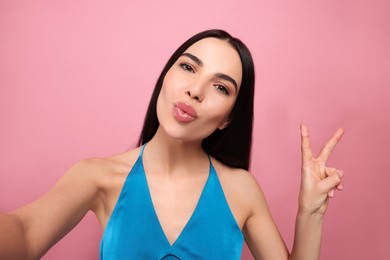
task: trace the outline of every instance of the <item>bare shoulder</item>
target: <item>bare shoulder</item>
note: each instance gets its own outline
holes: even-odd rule
[[[247,194],[259,192],[261,190],[257,180],[256,179],[253,174],[246,170],[239,168],[230,167],[226,165],[215,159],[213,159],[212,162],[217,172],[220,181],[229,187],[231,186],[235,188],[238,192],[242,192],[243,194]]]
[[[11,216],[18,221],[19,225],[23,231],[23,238],[26,242],[26,252],[35,259],[39,258],[55,243],[71,230],[85,215],[90,210],[94,210],[101,224],[105,223],[105,209],[115,202],[107,204],[107,199],[116,197],[111,194],[117,194],[120,186],[124,181],[126,175],[124,174],[131,166],[134,155],[138,152],[136,150],[120,154],[107,158],[94,158],[82,160],[74,164],[62,177],[51,190],[29,204],[10,213]],[[118,176],[115,178],[109,178],[113,176]]]
[[[91,181],[97,185],[97,187],[104,189],[105,186],[110,183],[111,178],[128,172],[131,168],[135,162],[138,156],[139,148],[136,148],[132,150],[127,152],[117,154],[109,157],[99,158],[90,158],[81,160],[74,164],[70,168],[65,175],[63,179],[81,179],[87,179]],[[60,184],[62,180],[60,180],[59,183]]]
[[[53,189],[54,191],[63,190],[77,190],[81,191],[85,199],[89,197],[87,204],[83,204],[96,213],[99,220],[105,217],[104,209],[111,208],[129,172],[136,160],[139,148],[136,149],[104,158],[90,158],[81,160],[74,164],[70,168],[58,182]],[[106,203],[110,201],[108,206]]]
[[[286,248],[269,210],[265,196],[255,176],[246,170],[229,167],[214,159],[211,160],[216,170],[224,192],[226,199],[238,225],[244,234],[245,240],[255,259],[287,259],[287,252]],[[269,250],[270,248],[275,250]]]
[[[108,220],[114,208],[127,177],[136,161],[139,155],[140,147],[138,147],[130,151],[118,154],[105,158],[93,158],[82,161],[75,165],[75,167],[80,167],[86,169],[85,172],[87,176],[86,178],[92,179],[98,191],[94,199],[91,209],[95,214],[101,226],[102,230],[104,230]]]
[[[265,198],[256,178],[249,172],[243,169],[230,167],[213,158],[212,162],[216,171],[227,200],[232,212],[241,228],[243,227],[246,221],[252,214],[256,207],[262,207],[266,206]]]

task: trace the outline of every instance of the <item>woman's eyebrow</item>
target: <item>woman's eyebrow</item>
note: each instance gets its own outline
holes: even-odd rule
[[[203,66],[203,62],[197,57],[192,54],[188,53],[184,53],[180,56],[185,56],[189,58],[194,61],[197,65],[202,66]]]
[[[216,73],[215,76],[221,79],[231,82],[234,86],[234,87],[237,94],[237,82],[231,77],[225,74],[221,73]]]
[[[233,78],[225,74],[221,73],[216,73],[215,76],[221,79],[226,80],[232,83],[234,86],[236,92],[237,94],[237,87],[238,89],[237,83]],[[203,66],[203,63],[199,58],[192,54],[188,53],[184,53],[180,56],[184,56],[189,58],[193,61],[199,66]]]

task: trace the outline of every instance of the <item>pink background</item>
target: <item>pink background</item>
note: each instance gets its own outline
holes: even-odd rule
[[[267,197],[275,220],[289,248],[291,249],[300,175],[299,124],[304,121],[310,127],[314,151],[318,150],[336,128],[342,125],[346,130],[346,135],[335,151],[328,165],[345,170],[344,190],[333,198],[325,220],[321,259],[387,259],[389,254],[390,228],[390,173],[389,169],[390,125],[390,2],[385,0],[261,1],[138,1],[35,1],[1,0],[0,8],[0,212],[12,210],[33,200],[49,190],[67,169],[78,160],[90,157],[102,157],[123,151],[135,145],[153,87],[162,68],[171,54],[185,39],[204,29],[222,28],[241,38],[253,52],[257,73],[253,160],[251,171],[258,179]],[[42,259],[97,259],[100,236],[100,228],[93,214],[89,214],[74,230],[46,254]],[[243,259],[251,259],[246,249]]]

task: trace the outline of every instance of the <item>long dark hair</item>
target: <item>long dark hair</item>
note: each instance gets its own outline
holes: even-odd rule
[[[240,89],[229,119],[229,126],[222,130],[218,129],[202,141],[202,148],[209,154],[228,166],[242,168],[248,170],[250,163],[251,146],[252,140],[253,118],[254,86],[255,81],[254,64],[249,50],[241,40],[233,37],[228,33],[222,30],[208,30],[196,34],[185,42],[175,51],[166,64],[159,77],[152,95],[150,101],[144,122],[143,128],[138,141],[138,145],[142,145],[150,141],[157,131],[159,124],[156,108],[157,101],[166,74],[171,67],[184,52],[192,45],[199,40],[210,37],[224,40],[230,44],[238,53],[240,57],[242,65],[242,80]]]

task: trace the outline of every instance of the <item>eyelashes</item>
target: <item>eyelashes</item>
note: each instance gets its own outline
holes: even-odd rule
[[[214,87],[220,92],[225,95],[229,95],[230,93],[227,87],[221,84],[214,84]]]
[[[227,87],[223,84],[213,84],[216,90],[222,94],[227,96],[230,95],[230,91],[229,91],[228,87]],[[184,70],[184,71],[192,73],[195,73],[195,69],[189,64],[185,62],[183,62],[178,65]]]
[[[183,70],[194,73],[195,71],[192,66],[187,63],[180,63],[179,65]]]

